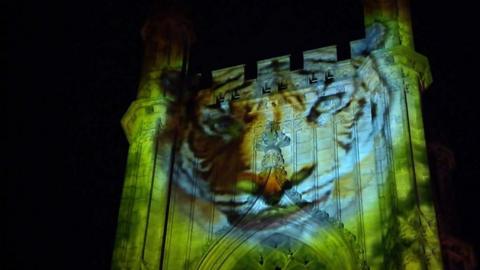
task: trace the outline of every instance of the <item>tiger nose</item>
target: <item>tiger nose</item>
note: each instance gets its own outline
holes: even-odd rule
[[[270,205],[274,205],[278,204],[282,197],[284,193],[284,191],[289,189],[292,187],[292,183],[289,179],[284,179],[283,174],[279,175],[273,174],[269,174],[267,179],[265,176],[249,173],[241,173],[237,178],[236,190],[242,192],[253,194],[261,197],[266,203]]]
[[[274,176],[270,176],[266,181],[263,192],[263,197],[266,203],[270,205],[274,205],[278,203],[283,195],[285,188],[286,181],[281,181],[275,177]]]

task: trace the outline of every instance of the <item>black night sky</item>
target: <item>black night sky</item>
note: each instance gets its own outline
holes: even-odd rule
[[[152,6],[151,0],[93,1],[65,1],[58,3],[16,1],[15,5],[8,5],[7,27],[7,94],[5,98],[8,136],[4,144],[8,148],[6,175],[3,179],[7,210],[2,219],[7,226],[2,236],[2,243],[7,249],[6,269],[109,269],[128,148],[128,144],[120,125],[120,119],[135,98],[143,54],[140,29]],[[435,1],[435,5],[422,1],[413,1],[412,11],[416,50],[429,58],[435,83],[423,95],[424,118],[428,143],[440,142],[454,151],[456,163],[451,191],[455,196],[458,225],[456,236],[474,245],[479,249],[478,192],[480,186],[478,130],[480,106],[478,100],[477,48],[475,23],[478,17],[474,8],[453,4],[449,1]],[[185,1],[193,19],[198,41],[192,49],[192,70],[200,72],[286,54],[301,56],[301,51],[336,44],[341,48],[348,48],[348,41],[363,38],[362,6],[360,1],[299,1],[210,1]]]

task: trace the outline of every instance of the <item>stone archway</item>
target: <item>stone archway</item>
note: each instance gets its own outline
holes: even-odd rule
[[[315,211],[312,215],[310,221],[304,224],[286,224],[282,229],[270,232],[258,231],[252,232],[237,230],[231,231],[224,235],[221,239],[212,245],[207,253],[200,262],[197,269],[239,269],[270,269],[274,270],[297,269],[342,269],[346,270],[369,269],[363,259],[362,252],[355,240],[355,236],[344,228],[342,224],[331,218],[325,212]]]
[[[318,256],[313,248],[307,244],[303,243],[297,239],[281,234],[274,234],[263,240],[258,246],[254,247],[243,256],[237,259],[233,269],[237,270],[244,269],[276,269],[280,270],[289,269],[326,269],[326,266]]]

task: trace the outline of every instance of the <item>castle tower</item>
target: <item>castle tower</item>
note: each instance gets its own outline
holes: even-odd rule
[[[130,147],[112,269],[442,269],[435,213],[430,197],[429,175],[420,103],[420,92],[432,83],[427,59],[414,51],[408,3],[404,0],[365,0],[364,4],[366,38],[350,42],[351,59],[338,61],[335,45],[303,52],[303,68],[291,71],[289,55],[257,61],[257,78],[245,80],[243,65],[212,71],[212,87],[195,91],[186,76],[188,47],[192,39],[189,25],[183,17],[166,12],[149,20],[142,32],[146,43],[145,65],[137,98],[121,121],[130,143]]]
[[[157,145],[157,137],[168,116],[168,107],[171,102],[181,95],[182,86],[180,82],[186,75],[188,47],[193,38],[191,27],[187,19],[177,10],[167,8],[160,13],[155,14],[148,19],[141,32],[145,47],[145,58],[137,98],[131,105],[122,119],[121,123],[130,144],[128,156],[127,168],[119,214],[117,233],[112,265],[112,269],[159,269],[165,218],[168,196],[169,170],[156,170],[156,164],[160,163],[170,165],[171,144]]]

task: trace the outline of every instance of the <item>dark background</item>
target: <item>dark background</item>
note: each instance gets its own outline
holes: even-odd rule
[[[5,145],[8,150],[6,176],[2,182],[6,191],[6,213],[2,219],[7,228],[3,231],[1,243],[7,247],[6,269],[109,269],[128,148],[119,120],[136,96],[143,51],[139,31],[152,6],[151,0],[94,1],[65,1],[61,4],[55,3],[16,1],[15,5],[9,4],[4,22],[7,27],[7,96],[2,101],[8,123]],[[459,226],[456,235],[479,248],[478,220],[479,150],[477,126],[479,121],[477,58],[474,23],[477,15],[474,8],[436,1],[434,5],[424,1],[413,1],[412,10],[416,50],[429,58],[434,80],[433,84],[423,97],[424,118],[428,142],[440,142],[454,151],[456,161],[451,192],[456,197],[455,211]],[[199,71],[245,63],[249,64],[261,59],[290,53],[300,57],[301,51],[334,44],[346,49],[349,41],[363,37],[362,9],[360,1],[285,1],[246,1],[188,1],[197,34],[198,42],[192,50],[192,70]]]

